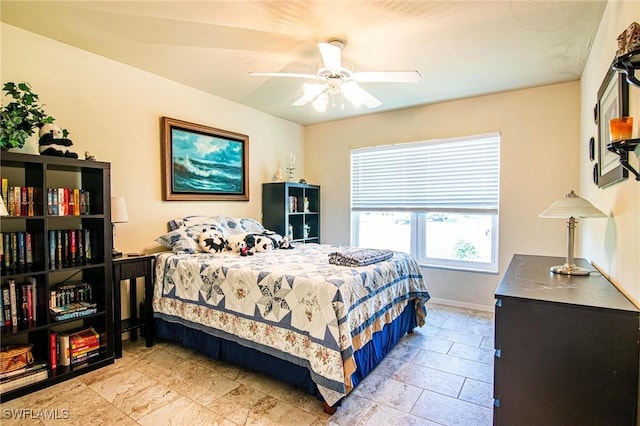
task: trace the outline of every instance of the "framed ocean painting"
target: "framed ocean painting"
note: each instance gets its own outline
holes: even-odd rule
[[[161,132],[163,163],[164,199],[172,201],[177,200],[187,201],[200,200],[230,200],[249,201],[248,161],[249,137],[242,134],[187,122],[167,117],[161,117]]]

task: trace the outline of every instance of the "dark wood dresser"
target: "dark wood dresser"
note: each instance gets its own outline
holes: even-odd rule
[[[564,264],[565,259],[557,257],[515,255],[496,291],[495,324],[494,415],[494,425],[636,425],[638,396],[640,323],[640,311],[606,279],[595,271],[589,276],[570,276],[554,274],[548,270],[551,266]],[[576,259],[576,265],[593,269],[584,259]]]

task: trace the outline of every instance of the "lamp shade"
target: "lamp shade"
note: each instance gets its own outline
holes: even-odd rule
[[[8,212],[4,203],[3,199],[0,196],[0,216],[8,216]]]
[[[605,213],[595,207],[588,201],[580,197],[572,191],[564,197],[554,202],[545,210],[538,217],[547,218],[568,218],[572,217],[577,218],[603,218],[607,217]]]
[[[115,196],[111,198],[111,223],[124,223],[129,221],[128,215],[125,198],[121,196]]]
[[[607,217],[604,213],[595,207],[588,201],[580,197],[572,191],[562,199],[556,201],[539,215],[539,217],[546,218],[563,218],[567,219],[567,255],[565,264],[551,267],[551,272],[559,274],[570,275],[590,275],[589,269],[578,267],[574,262],[574,234],[577,222],[575,218],[603,218]]]

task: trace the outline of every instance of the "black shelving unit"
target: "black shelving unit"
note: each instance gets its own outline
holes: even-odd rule
[[[14,325],[1,327],[2,346],[18,344],[32,344],[34,359],[48,363],[48,378],[44,380],[0,394],[0,400],[4,402],[69,379],[107,365],[114,362],[113,303],[112,286],[112,232],[110,214],[110,163],[103,162],[6,152],[2,152],[0,158],[2,179],[7,179],[8,186],[33,187],[32,215],[12,215],[0,217],[0,232],[12,234],[29,233],[31,237],[31,248],[32,262],[27,266],[18,267],[13,263],[7,265],[3,258],[0,273],[2,288],[6,288],[11,279],[18,285],[29,282],[36,287],[35,311],[36,321],[23,320]],[[52,361],[50,340],[52,334],[80,329],[92,327],[101,334],[101,347],[98,356],[84,364],[52,367]],[[82,317],[57,322],[49,313],[50,292],[62,283],[79,280],[91,283],[93,300],[98,312]],[[50,232],[60,230],[91,231],[91,258],[74,260],[65,264],[57,264],[50,251]],[[48,208],[48,188],[79,188],[90,194],[89,210],[77,215],[54,215]]]
[[[620,158],[620,162],[622,166],[634,175],[636,181],[640,181],[640,172],[636,170],[630,165],[629,160],[629,152],[633,152],[640,143],[640,138],[635,138],[637,139],[632,139],[616,141],[611,142],[607,145],[607,149],[612,152],[616,153]]]
[[[320,186],[316,185],[288,182],[264,183],[262,189],[262,222],[265,227],[284,236],[288,236],[292,242],[305,243],[320,243]]]

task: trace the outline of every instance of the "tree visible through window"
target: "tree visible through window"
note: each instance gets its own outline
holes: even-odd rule
[[[359,247],[380,248],[409,252],[426,266],[497,272],[497,242],[499,195],[499,134],[491,134],[472,137],[412,143],[352,150],[351,158],[352,170],[352,244]]]

